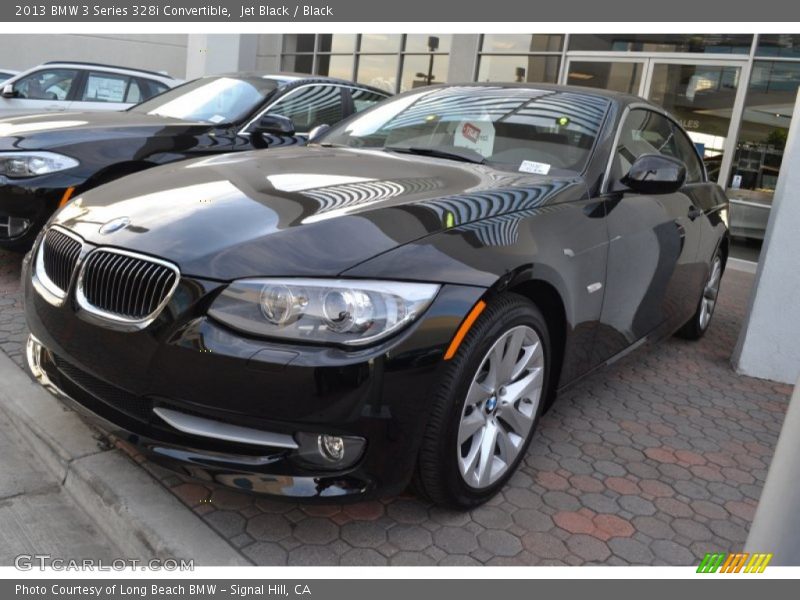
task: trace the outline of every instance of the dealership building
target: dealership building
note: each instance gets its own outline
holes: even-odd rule
[[[371,34],[69,35],[0,36],[0,53],[8,63],[2,67],[22,69],[53,59],[90,60],[169,72],[173,76],[191,78],[205,74],[251,69],[319,74],[351,79],[397,93],[436,82],[505,81],[561,83],[615,90],[636,94],[660,104],[675,115],[690,134],[704,158],[710,176],[724,187],[731,202],[731,231],[741,238],[734,255],[747,260],[757,260],[780,167],[800,78],[800,35],[780,34]]]

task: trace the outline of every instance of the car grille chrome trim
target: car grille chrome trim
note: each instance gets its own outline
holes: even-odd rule
[[[44,299],[55,306],[62,306],[69,290],[75,273],[84,254],[85,245],[83,239],[72,232],[54,225],[45,234],[36,252],[32,282],[34,286]]]
[[[180,271],[174,264],[149,256],[114,248],[102,247],[90,251],[80,265],[76,288],[76,300],[81,310],[79,314],[82,318],[110,328],[129,331],[143,329],[155,320],[169,302],[180,281]]]
[[[188,414],[178,411],[161,407],[156,407],[152,409],[155,414],[172,427],[184,433],[232,442],[289,449],[296,449],[300,447],[291,435],[238,426]]]

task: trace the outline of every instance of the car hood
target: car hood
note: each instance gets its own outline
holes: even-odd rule
[[[64,112],[18,116],[0,119],[0,151],[17,150],[48,150],[87,141],[94,141],[109,138],[171,136],[186,134],[196,134],[214,127],[207,123],[182,120],[127,111]]]
[[[424,236],[450,228],[514,213],[538,210],[546,204],[577,199],[585,195],[585,184],[576,177],[549,177],[496,170],[487,166],[371,150],[310,147],[229,154],[167,165],[109,183],[74,200],[57,215],[54,221],[76,232],[90,243],[125,248],[174,261],[186,275],[222,280],[256,276],[334,276],[370,258]],[[103,225],[118,219],[128,225],[105,235],[100,232]]]

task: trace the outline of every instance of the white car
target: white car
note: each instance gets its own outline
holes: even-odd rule
[[[166,74],[136,69],[81,62],[68,62],[57,61],[46,63],[18,74],[3,82],[0,94],[0,117],[43,112],[67,111],[123,110],[170,89],[181,82]]]

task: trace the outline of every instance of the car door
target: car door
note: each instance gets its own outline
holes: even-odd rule
[[[115,110],[123,110],[141,101],[143,94],[139,81],[134,77],[128,75],[101,71],[88,71],[78,94],[69,110],[78,111]]]
[[[0,98],[0,116],[13,116],[17,115],[69,110],[71,104],[75,86],[81,72],[77,69],[53,67],[40,69],[21,77],[12,83],[13,87],[13,96],[9,97],[4,96]]]
[[[342,120],[347,114],[344,104],[343,88],[339,85],[319,83],[321,84],[304,84],[285,92],[254,120],[245,131],[250,134],[255,123],[265,114],[281,115],[292,120],[295,127],[295,135],[288,136],[268,135],[251,133],[251,138],[257,136],[261,139],[253,139],[253,145],[257,147],[272,147],[305,144],[312,129],[319,125],[325,124],[332,125]]]
[[[605,294],[598,342],[595,346],[599,360],[607,360],[652,332],[677,328],[691,316],[686,307],[695,306],[695,301],[687,302],[687,298],[698,298],[696,267],[701,231],[697,217],[702,213],[697,210],[690,196],[691,187],[702,174],[687,169],[687,184],[678,192],[662,194],[640,194],[627,189],[620,181],[640,155],[658,153],[678,157],[673,123],[665,115],[646,107],[637,107],[627,112],[618,131],[614,154],[612,158],[604,198],[609,239]]]

